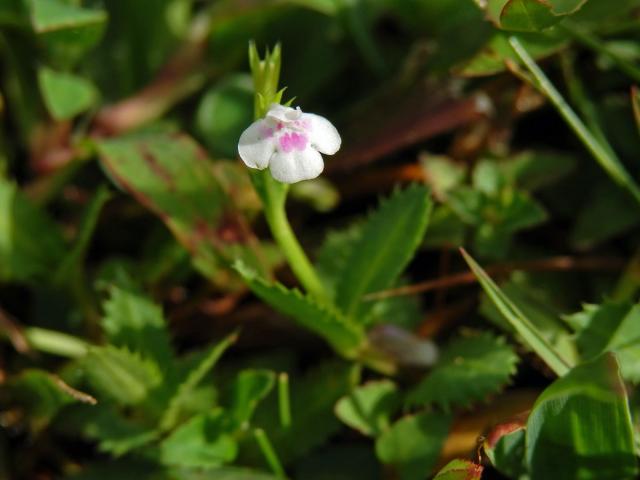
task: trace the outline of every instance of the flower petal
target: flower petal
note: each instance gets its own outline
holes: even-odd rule
[[[336,128],[325,118],[316,114],[304,113],[301,117],[302,122],[307,121],[309,122],[308,134],[312,145],[320,152],[325,154],[332,155],[338,151],[341,145],[341,138]]]
[[[244,131],[240,137],[238,145],[238,152],[240,157],[249,168],[264,169],[269,166],[269,162],[276,149],[275,141],[273,135],[273,131],[265,120],[261,119],[253,123]]]
[[[324,165],[322,157],[314,148],[307,148],[301,151],[297,150],[287,153],[279,151],[272,157],[270,164],[270,170],[272,175],[275,179],[285,183],[296,183],[300,181],[316,178],[323,171]]]
[[[277,104],[272,104],[266,114],[266,118],[270,119],[277,122],[282,122],[286,124],[297,120],[301,117],[302,113],[299,107],[295,108],[288,107]]]

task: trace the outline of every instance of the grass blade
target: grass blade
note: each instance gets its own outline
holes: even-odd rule
[[[513,36],[508,39],[511,46],[518,57],[531,73],[535,80],[535,85],[552,103],[570,127],[601,166],[617,184],[628,190],[640,204],[640,189],[619,159],[614,153],[602,145],[571,108],[559,92],[532,58],[519,40]]]
[[[526,318],[522,313],[499,288],[475,260],[462,248],[461,253],[467,263],[477,278],[486,293],[504,317],[514,328],[526,343],[558,376],[562,376],[568,372],[571,367],[560,355],[546,340],[531,321]]]

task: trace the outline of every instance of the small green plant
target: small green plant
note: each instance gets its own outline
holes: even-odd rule
[[[502,476],[517,479],[622,479],[638,477],[638,384],[640,380],[640,215],[637,159],[640,122],[638,0],[336,1],[315,0],[195,2],[191,0],[11,0],[0,3],[0,331],[3,339],[0,374],[0,480],[25,478],[193,480],[345,479],[472,480]]]

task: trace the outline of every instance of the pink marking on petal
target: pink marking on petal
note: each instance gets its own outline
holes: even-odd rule
[[[305,134],[301,134],[294,132],[288,132],[279,137],[279,142],[282,152],[288,153],[294,150],[302,151],[307,147],[308,139]]]
[[[308,140],[305,134],[292,133],[291,135],[292,139],[292,143],[294,148],[300,151],[304,150],[306,148]]]
[[[274,133],[273,129],[265,126],[262,126],[260,130],[260,132],[263,137],[270,138],[272,137]]]
[[[276,129],[278,131],[282,130],[283,126],[284,125],[280,122],[278,122]]]

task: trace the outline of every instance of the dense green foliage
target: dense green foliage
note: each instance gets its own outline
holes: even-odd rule
[[[638,476],[640,347],[640,0],[0,0],[0,480],[37,478],[194,480],[345,479],[624,479]],[[281,184],[266,171],[249,170],[237,157],[239,135],[275,101],[326,116],[342,134],[342,150],[326,160],[322,177],[291,185]]]

